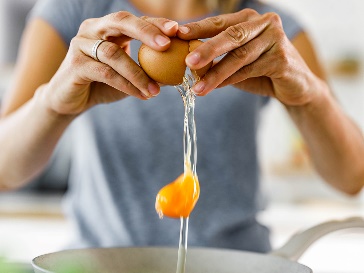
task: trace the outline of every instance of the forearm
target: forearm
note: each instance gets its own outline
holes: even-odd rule
[[[287,106],[288,111],[298,127],[308,146],[313,163],[320,175],[328,182],[338,189],[349,194],[355,194],[360,191],[364,183],[364,139],[362,133],[348,117],[344,114],[336,101],[330,94],[329,89],[326,83],[322,82],[321,89],[324,92],[319,92],[316,98],[309,103],[303,106]]]
[[[59,139],[64,131],[73,119],[73,116],[64,116],[58,115],[50,110],[47,106],[41,87],[34,97],[12,114],[0,120],[0,190],[12,189],[20,187],[37,175],[47,164]]]

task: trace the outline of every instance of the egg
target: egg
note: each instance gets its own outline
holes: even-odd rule
[[[173,86],[181,84],[187,67],[185,61],[186,56],[204,42],[197,40],[184,40],[174,37],[169,40],[171,40],[170,47],[164,51],[157,51],[144,44],[141,45],[138,54],[138,60],[141,67],[149,77],[159,83],[166,85],[173,85]],[[191,71],[195,75],[193,76],[203,77],[212,65],[212,61],[208,64],[200,69]]]

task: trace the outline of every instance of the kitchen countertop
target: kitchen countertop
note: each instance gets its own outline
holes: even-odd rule
[[[21,194],[0,194],[0,255],[5,255],[12,261],[28,264],[32,258],[42,254],[56,251],[62,249],[70,239],[72,235],[71,225],[63,215],[61,207],[61,195],[46,196],[23,193]],[[362,203],[331,200],[307,200],[299,202],[273,202],[259,217],[261,221],[272,229],[272,243],[274,248],[281,246],[291,236],[298,231],[305,229],[328,220],[341,219],[348,217],[363,215],[363,207]],[[364,252],[364,230],[354,230],[354,232],[336,232],[324,237],[310,247],[298,261],[312,268],[315,273],[364,273],[364,264],[361,259]]]

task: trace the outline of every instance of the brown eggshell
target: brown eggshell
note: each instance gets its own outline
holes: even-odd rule
[[[171,42],[170,46],[167,50],[162,52],[154,50],[147,46],[143,44],[139,50],[138,57],[139,63],[148,76],[157,82],[162,84],[169,85],[178,85],[182,83],[184,74],[186,69],[185,58],[189,52],[189,42],[178,38],[171,38]]]
[[[197,40],[193,40],[189,41],[180,39],[176,37],[173,37],[169,48],[165,51],[156,51],[144,44],[141,45],[138,54],[138,60],[140,65],[149,77],[159,83],[166,85],[178,85],[182,83],[185,75],[186,67],[185,59],[188,54],[204,42]],[[212,62],[198,70],[194,70],[191,72],[199,77],[203,77],[212,66]]]

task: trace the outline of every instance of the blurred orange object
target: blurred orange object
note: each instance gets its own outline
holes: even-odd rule
[[[187,218],[190,214],[194,208],[197,201],[199,197],[200,192],[200,188],[198,178],[192,174],[192,172],[188,167],[186,173],[180,175],[176,180],[165,186],[161,189],[157,195],[156,200],[155,207],[157,212],[161,218],[165,216],[173,218],[178,218],[182,217]]]

